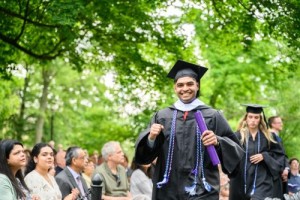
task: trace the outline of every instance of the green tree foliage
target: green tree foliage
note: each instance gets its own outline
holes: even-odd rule
[[[230,121],[233,128],[235,130],[238,118],[244,113],[244,108],[239,104],[248,102],[270,105],[265,109],[268,117],[268,115],[276,114],[289,119],[285,121],[285,131],[282,136],[286,146],[297,146],[298,140],[296,139],[299,133],[297,133],[298,122],[294,121],[292,116],[299,116],[298,104],[299,94],[293,90],[300,84],[296,77],[299,71],[299,39],[295,39],[294,36],[299,34],[299,29],[290,30],[286,27],[295,27],[299,25],[299,3],[295,2],[279,1],[239,1],[238,5],[235,1],[226,1],[226,5],[221,1],[206,1],[206,4],[201,3],[186,12],[186,22],[190,23],[195,25],[195,37],[197,41],[196,46],[200,46],[200,52],[205,61],[204,63],[210,68],[209,76],[202,86],[203,90],[203,98],[212,106],[222,109]],[[296,155],[297,149],[286,148],[289,155]],[[282,102],[286,102],[283,107]],[[296,98],[289,98],[292,96]]]
[[[50,79],[54,75],[42,73],[39,69],[45,66],[49,69],[55,67],[53,60],[62,60],[60,66],[70,66],[81,72],[86,68],[99,70],[102,75],[110,71],[116,74],[117,79],[128,92],[136,88],[140,80],[151,81],[156,81],[166,74],[162,66],[158,64],[162,59],[151,59],[163,54],[170,56],[178,54],[177,45],[184,41],[173,32],[176,26],[156,13],[156,9],[166,7],[161,1],[140,1],[136,2],[118,1],[41,1],[2,1],[0,5],[0,11],[2,15],[0,22],[1,29],[0,33],[1,57],[1,68],[2,78],[10,78],[6,67],[14,63],[20,63],[31,66],[34,72],[44,74],[42,79],[36,76],[35,83],[41,91],[29,97],[37,98],[32,102],[38,102],[39,106],[32,110],[27,110],[27,116],[34,116],[36,124],[36,142],[43,136],[39,133],[47,117],[47,97],[47,93],[41,93],[43,87],[46,92],[49,86],[45,87],[45,80]],[[140,74],[146,67],[150,70],[146,73]],[[151,54],[143,53],[151,47]],[[116,101],[123,102],[121,95]],[[18,135],[22,135],[24,130],[19,130]],[[148,59],[144,54],[152,55]]]
[[[0,59],[6,65],[16,61],[20,53],[23,53],[39,60],[51,60],[58,57],[62,57],[77,69],[82,70],[87,64],[92,65],[102,70],[114,68],[120,75],[127,74],[133,74],[147,67],[153,67],[158,76],[160,76],[162,69],[158,67],[157,62],[153,63],[143,57],[140,49],[150,45],[153,47],[152,51],[156,51],[176,53],[177,51],[176,45],[180,45],[182,41],[174,32],[176,24],[172,24],[167,20],[158,15],[155,15],[155,10],[165,6],[159,1],[139,1],[135,2],[121,1],[90,1],[77,0],[73,1],[4,1],[0,3],[0,11],[2,15],[0,22],[1,29],[0,36],[1,45],[3,46],[1,54],[5,59]],[[159,56],[159,52],[155,53]],[[134,77],[131,81],[135,81]]]
[[[194,1],[91,1],[75,0],[73,1],[1,1],[0,6],[0,69],[1,77],[11,81],[0,83],[5,89],[0,93],[3,104],[1,108],[2,136],[17,136],[29,144],[33,143],[35,125],[39,118],[44,120],[42,140],[46,141],[52,139],[65,145],[79,144],[90,150],[99,149],[106,140],[134,141],[138,133],[146,126],[154,111],[173,103],[176,98],[173,92],[172,81],[165,78],[167,72],[178,58],[204,65],[210,69],[201,82],[201,101],[223,111],[234,130],[245,109],[240,104],[249,102],[269,105],[266,111],[267,116],[277,114],[283,117],[286,126],[282,135],[289,155],[296,155],[299,150],[289,146],[297,146],[298,140],[299,94],[296,90],[299,86],[299,33],[300,5],[298,1],[276,0],[267,1],[245,0],[235,1],[231,0],[221,1],[214,0]],[[28,79],[20,80],[10,74],[8,68],[15,69],[18,63],[28,67]],[[48,89],[43,110],[41,98],[46,79],[51,79]],[[52,72],[43,78],[43,69]],[[109,74],[113,82],[103,81]]]
[[[5,130],[5,132],[9,135],[17,138],[16,132],[14,131],[15,129],[15,122],[18,122],[20,110],[17,108],[19,108],[21,103],[20,100],[20,89],[22,86],[22,79],[16,78],[12,78],[9,82],[5,81],[1,81],[0,83],[1,87],[0,94],[1,103],[0,108],[0,113],[1,113],[0,117],[1,125],[0,123],[1,130]],[[2,133],[0,136],[2,138],[6,137],[7,135]]]

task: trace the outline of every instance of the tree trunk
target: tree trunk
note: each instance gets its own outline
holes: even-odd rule
[[[24,126],[25,120],[24,118],[25,108],[26,110],[25,105],[27,94],[27,90],[29,83],[30,79],[30,75],[31,74],[27,73],[24,79],[24,84],[22,92],[22,94],[20,94],[21,103],[20,110],[18,118],[16,122],[16,136],[17,140],[21,141],[21,137],[25,130],[24,131]],[[26,64],[25,68],[28,73],[29,68]]]
[[[43,84],[43,88],[42,95],[40,99],[40,105],[39,112],[36,124],[36,143],[38,143],[42,141],[43,134],[43,130],[45,118],[47,107],[47,101],[48,91],[51,80],[50,75],[51,77],[51,73],[50,70],[43,67],[42,72]]]

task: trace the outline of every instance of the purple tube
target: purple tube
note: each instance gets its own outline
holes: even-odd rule
[[[208,147],[207,145],[207,149],[208,153],[213,165],[215,166],[221,163],[220,162],[220,161],[217,153],[214,146],[213,145],[209,145]],[[194,114],[196,119],[196,121],[200,130],[201,134],[206,130],[207,130],[207,128],[203,117],[201,112],[199,111]]]

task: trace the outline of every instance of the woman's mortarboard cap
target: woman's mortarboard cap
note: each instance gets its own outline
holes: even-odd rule
[[[257,104],[243,104],[241,105],[246,106],[246,112],[248,113],[252,113],[259,114],[263,112],[263,108],[267,106],[265,106]]]
[[[268,129],[268,125],[265,114],[264,113],[263,108],[267,106],[265,106],[257,104],[243,104],[241,105],[246,106],[246,112],[249,113],[253,113],[258,114],[262,113],[263,114],[263,118],[266,124],[266,125]]]
[[[186,61],[178,60],[175,64],[170,71],[167,76],[168,77],[175,80],[175,81],[182,77],[186,77],[186,76],[190,77],[195,78],[197,82],[199,82],[201,78],[205,73],[208,69],[204,67],[187,62]]]

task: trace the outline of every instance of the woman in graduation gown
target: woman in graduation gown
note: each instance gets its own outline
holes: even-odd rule
[[[282,164],[281,160],[285,157],[284,152],[280,145],[276,141],[274,135],[268,131],[264,118],[263,111],[263,106],[252,104],[245,104],[246,108],[246,113],[241,120],[238,127],[238,132],[236,133],[245,152],[241,163],[240,164],[240,170],[237,171],[238,174],[230,180],[230,200],[263,200],[268,197],[273,199],[273,186],[274,180],[280,178],[280,171],[282,168]]]
[[[136,162],[140,164],[150,164],[156,157],[157,160],[153,177],[153,189],[152,200],[184,200],[188,199],[207,200],[215,200],[219,199],[219,174],[218,167],[213,165],[208,154],[206,147],[208,145],[214,145],[219,156],[222,166],[224,172],[228,174],[233,172],[242,158],[243,152],[235,135],[232,131],[227,122],[220,112],[206,105],[197,98],[199,90],[200,79],[207,69],[184,61],[178,61],[167,76],[175,80],[174,89],[179,99],[171,106],[155,113],[147,129],[140,133],[136,143],[136,150],[135,154]],[[194,114],[197,112],[201,112],[205,120],[208,130],[203,132],[200,137]]]

